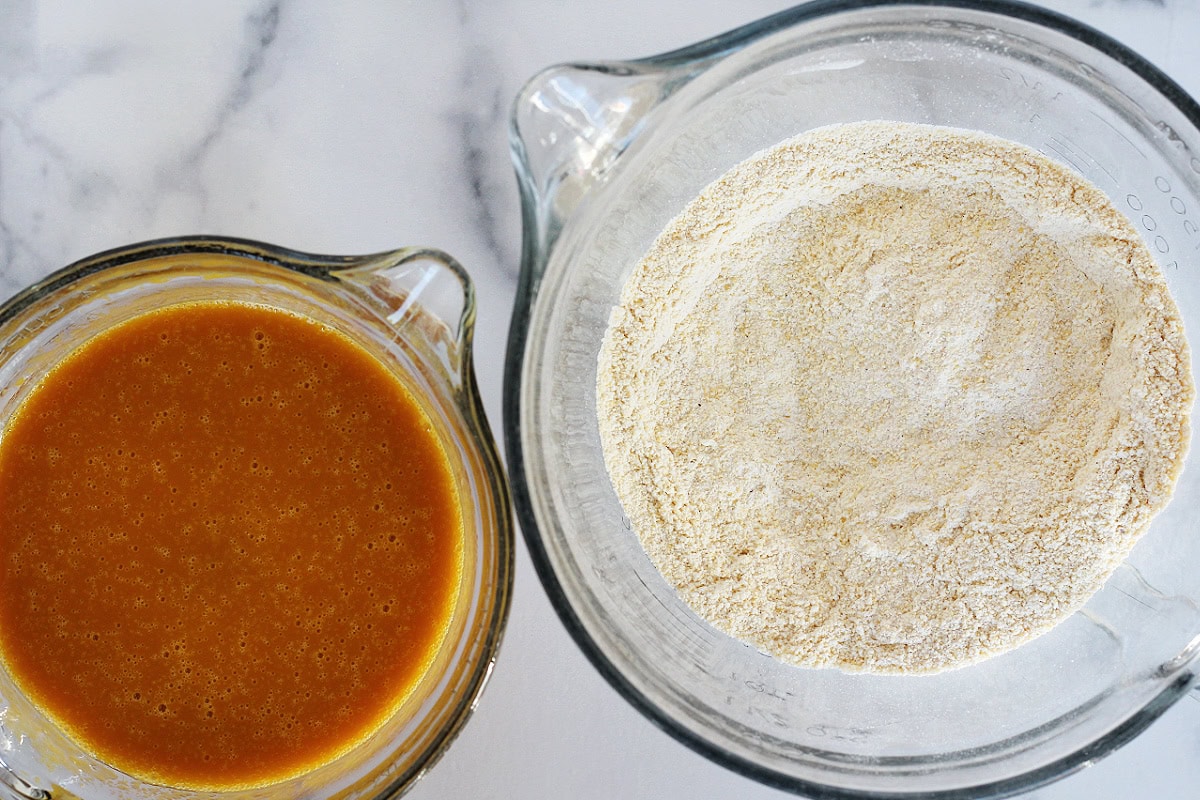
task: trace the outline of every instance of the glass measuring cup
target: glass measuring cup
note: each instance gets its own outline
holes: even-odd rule
[[[1064,624],[1022,648],[962,670],[921,677],[856,675],[788,667],[716,631],[685,607],[646,557],[609,483],[600,448],[595,402],[596,366],[601,339],[626,277],[660,231],[707,184],[750,155],[806,130],[833,123],[885,119],[974,129],[1030,145],[1091,179],[1130,217],[1159,261],[1191,334],[1200,327],[1200,107],[1162,73],[1116,42],[1064,17],[1018,3],[965,0],[898,2],[814,2],[672,53],[644,60],[559,66],[531,79],[514,104],[510,129],[524,212],[523,273],[511,330],[505,386],[505,429],[516,508],[538,572],[564,623],[593,663],[629,701],[670,734],[714,760],[768,784],[817,797],[995,797],[1021,792],[1086,765],[1135,736],[1190,688],[1200,659],[1200,467],[1190,458],[1171,504],[1100,593]]]
[[[429,669],[392,718],[366,740],[332,762],[286,781],[253,790],[193,793],[145,783],[111,768],[81,749],[17,691],[10,676],[0,668],[0,797],[6,800],[140,798],[171,800],[200,796],[218,798],[380,798],[400,795],[437,760],[468,718],[491,671],[510,605],[514,543],[507,486],[475,383],[471,357],[475,304],[472,282],[460,265],[442,251],[414,248],[357,257],[318,256],[236,239],[189,238],[154,241],[99,254],[59,271],[0,306],[0,411],[6,419],[46,372],[89,337],[138,314],[173,303],[220,300],[249,302],[292,311],[338,330],[379,359],[424,406],[451,464],[462,504],[464,536],[462,581],[444,641]]]

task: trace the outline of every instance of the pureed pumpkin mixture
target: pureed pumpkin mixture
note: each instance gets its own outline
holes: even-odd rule
[[[1161,273],[1136,231],[1097,188],[1029,147],[979,133],[905,123],[870,122],[817,129],[753,156],[711,184],[669,224],[629,276],[600,353],[597,396],[601,441],[614,488],[649,557],[686,603],[717,628],[793,665],[882,673],[927,673],[956,668],[1011,649],[1059,624],[1100,588],[1170,497],[1187,449],[1193,386],[1183,324]]]
[[[326,763],[373,733],[391,716],[427,669],[445,634],[461,579],[463,525],[457,487],[441,444],[422,405],[387,367],[345,336],[310,319],[265,306],[211,302],[172,305],[127,321],[90,339],[61,362],[23,401],[4,429],[0,459],[0,658],[20,689],[84,748],[115,768],[149,781],[182,788],[227,789],[274,783]]]

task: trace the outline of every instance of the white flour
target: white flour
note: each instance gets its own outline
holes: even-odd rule
[[[1017,646],[1059,623],[1097,591],[1169,497],[1186,450],[1193,389],[1182,323],[1161,274],[1136,232],[1096,188],[1029,148],[982,134],[901,123],[859,123],[816,130],[750,158],[711,185],[669,224],[628,280],[601,349],[597,400],[605,459],[619,498],[652,561],[692,608],[718,628],[790,664],[878,672],[930,672],[957,667]]]

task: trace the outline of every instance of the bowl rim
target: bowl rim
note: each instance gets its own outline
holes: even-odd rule
[[[629,681],[589,634],[562,586],[543,540],[526,477],[521,420],[521,386],[532,311],[557,230],[540,239],[538,191],[526,169],[516,117],[523,91],[510,111],[509,131],[521,200],[523,236],[519,281],[510,323],[503,379],[503,432],[514,510],[538,578],[559,618],[578,648],[612,688],[655,726],[695,752],[736,773],[768,786],[819,800],[967,800],[980,797],[999,798],[1027,792],[1080,770],[1133,740],[1190,690],[1199,673],[1194,669],[1185,670],[1132,715],[1099,738],[1068,755],[1013,776],[963,788],[937,790],[881,791],[839,788],[788,775],[732,753],[682,726]],[[1199,131],[1200,104],[1162,70],[1118,40],[1072,17],[1018,0],[812,0],[691,45],[624,63],[666,67],[684,62],[710,60],[734,53],[762,38],[800,24],[847,12],[908,6],[981,12],[1028,22],[1079,41],[1130,70],[1168,101]]]

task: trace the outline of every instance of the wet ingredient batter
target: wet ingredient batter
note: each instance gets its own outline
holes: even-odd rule
[[[152,781],[183,787],[223,788],[271,783],[328,761],[380,727],[422,675],[442,639],[460,579],[463,522],[450,469],[426,413],[385,365],[337,332],[288,312],[244,304],[203,303],[169,307],[134,319],[91,340],[67,358],[26,399],[4,431],[0,457],[0,655],[21,689],[86,749],[115,767]]]

